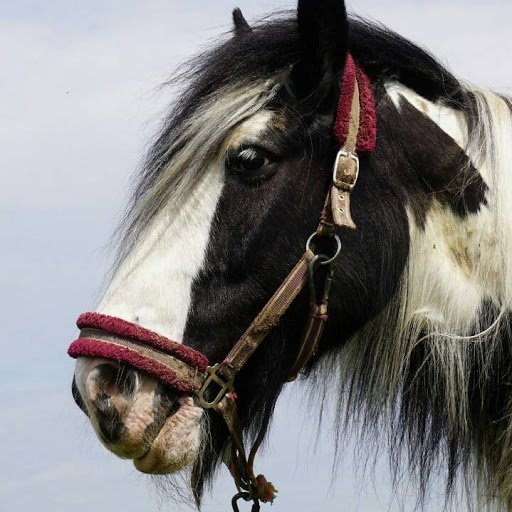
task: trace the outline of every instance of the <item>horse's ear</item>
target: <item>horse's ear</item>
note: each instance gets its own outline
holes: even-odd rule
[[[348,20],[344,0],[299,0],[297,13],[299,44],[299,59],[291,74],[292,87],[296,95],[303,99],[318,91],[326,93],[337,80],[344,66],[348,49]]]
[[[246,20],[240,8],[235,8],[232,13],[234,26],[234,31],[235,35],[242,35],[253,32],[250,26]]]

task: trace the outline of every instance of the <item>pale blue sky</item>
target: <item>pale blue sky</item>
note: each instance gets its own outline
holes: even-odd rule
[[[129,462],[117,460],[97,443],[86,420],[72,401],[69,390],[73,364],[64,352],[76,333],[74,322],[79,313],[92,307],[100,288],[109,253],[104,247],[120,213],[127,194],[130,175],[137,166],[170,98],[168,92],[155,92],[177,63],[230,27],[230,9],[239,4],[250,18],[276,8],[293,7],[296,2],[279,0],[243,1],[112,0],[0,1],[0,237],[2,249],[0,271],[0,311],[2,355],[0,359],[0,447],[3,461],[0,465],[0,510],[11,512],[53,512],[186,510],[159,500],[150,481],[133,470]],[[303,512],[312,510],[360,512],[398,510],[395,494],[391,493],[385,464],[379,464],[374,480],[357,474],[349,448],[338,479],[330,486],[331,444],[328,427],[321,433],[317,447],[311,420],[316,418],[317,410],[305,404],[300,389],[294,384],[280,402],[268,449],[258,463],[282,490],[273,510]],[[503,88],[512,86],[509,60],[512,49],[509,27],[512,11],[509,0],[489,2],[397,1],[358,0],[348,5],[354,11],[377,18],[432,49],[459,75],[478,83]],[[233,486],[224,472],[216,482],[214,494],[205,500],[205,511],[227,510]],[[405,484],[398,489],[398,498],[412,494]],[[440,510],[434,503],[427,510]]]

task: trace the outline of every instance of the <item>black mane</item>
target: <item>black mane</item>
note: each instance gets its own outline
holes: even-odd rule
[[[296,14],[294,10],[289,16],[269,17],[252,25],[252,32],[240,38],[230,38],[213,49],[202,54],[191,62],[193,85],[187,96],[193,105],[200,99],[230,83],[241,83],[245,81],[268,77],[296,63],[298,56],[298,43]],[[350,20],[349,49],[359,64],[376,84],[395,79],[430,100],[443,100],[456,105],[463,102],[464,96],[459,81],[434,57],[427,51],[381,24],[351,15]]]

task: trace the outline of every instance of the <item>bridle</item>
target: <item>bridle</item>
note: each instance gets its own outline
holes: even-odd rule
[[[71,357],[98,357],[123,362],[151,374],[181,393],[195,393],[200,408],[216,410],[225,421],[231,438],[231,457],[228,465],[238,490],[232,501],[233,511],[238,512],[238,500],[253,501],[253,512],[260,510],[260,502],[272,502],[277,492],[273,485],[262,475],[255,476],[253,468],[255,456],[264,436],[264,428],[260,432],[247,456],[236,404],[235,378],[270,332],[275,327],[307,283],[310,294],[310,310],[297,355],[287,381],[293,381],[314,355],[328,319],[328,301],[335,268],[334,264],[341,252],[341,241],[336,233],[339,227],[356,228],[351,216],[350,205],[351,194],[357,182],[359,173],[359,152],[372,152],[376,144],[376,119],[374,97],[370,81],[348,53],[342,82],[337,114],[333,130],[340,148],[334,164],[332,181],[321,213],[318,227],[307,242],[305,252],[293,269],[236,343],[222,362],[211,365],[205,355],[180,343],[175,342],[130,322],[96,313],[87,313],[80,316],[76,324],[81,329],[80,336],[67,350]],[[332,255],[315,252],[315,243],[320,237],[333,240],[335,245]],[[318,283],[317,272],[320,267],[325,269],[320,289]]]

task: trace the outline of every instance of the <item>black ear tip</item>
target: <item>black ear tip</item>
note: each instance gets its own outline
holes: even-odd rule
[[[233,10],[232,14],[235,32],[239,34],[247,33],[252,31],[242,12],[238,7]]]

